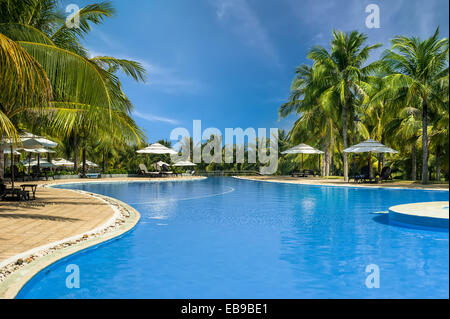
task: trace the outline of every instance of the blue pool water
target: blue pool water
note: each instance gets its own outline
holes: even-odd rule
[[[389,224],[388,216],[379,212],[387,211],[390,206],[415,202],[448,200],[449,192],[310,186],[255,182],[224,178],[210,178],[202,181],[150,183],[112,183],[67,185],[62,188],[79,189],[111,196],[130,204],[141,213],[141,220],[135,229],[121,238],[66,258],[39,273],[19,292],[19,298],[289,298],[449,298],[449,231],[435,231],[407,228]],[[66,288],[67,265],[77,265],[80,270],[80,289]],[[366,266],[376,264],[379,268],[380,288],[366,288]]]

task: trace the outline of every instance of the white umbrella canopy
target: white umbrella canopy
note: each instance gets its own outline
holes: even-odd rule
[[[166,166],[171,166],[167,163],[162,161],[158,161],[160,162],[157,162],[157,165],[161,167],[165,165]]]
[[[197,166],[197,165],[191,162],[186,160],[187,161],[180,161],[174,164],[175,167],[190,167]]]
[[[40,160],[39,163],[39,167],[48,168],[52,168],[56,166],[52,163],[51,163],[46,160]],[[27,166],[38,166],[38,162],[37,160],[32,160],[31,162],[27,161],[24,161],[24,164]]]
[[[48,153],[56,153],[55,151],[46,149],[45,148],[29,149],[23,148],[25,149],[19,149],[22,150],[25,152],[30,153],[37,153],[41,154]]]
[[[26,143],[31,144],[40,145],[40,148],[54,148],[58,146],[58,143],[52,141],[43,137],[39,136],[26,132],[22,134],[21,133],[20,137],[24,145],[24,147],[26,147]]]
[[[11,150],[10,149],[6,149],[5,148],[4,153],[9,155],[11,154]],[[16,155],[21,155],[21,153],[16,150],[13,150],[13,154]]]
[[[23,139],[22,138],[20,146],[19,144],[14,144],[13,140],[8,139],[6,139],[2,141],[1,142],[0,148],[6,150],[4,149],[12,148],[16,150],[24,148],[31,149],[36,149],[44,147],[44,145],[40,144],[37,140],[31,139]]]
[[[169,148],[159,143],[155,143],[142,150],[138,150],[137,153],[142,154],[169,154],[174,155],[179,154],[174,150]]]
[[[73,167],[74,165],[74,163],[64,159],[59,159],[61,160],[54,160],[53,159],[52,164],[58,167]]]
[[[0,148],[4,149],[9,148],[12,146],[15,148],[37,149],[46,148],[54,148],[58,146],[58,143],[52,141],[40,136],[34,135],[30,133],[24,133],[19,136],[21,142],[17,145],[12,145],[15,144],[11,139],[3,139],[0,143]]]
[[[86,160],[86,165],[90,167],[98,167],[98,165],[88,160]]]
[[[377,153],[392,153],[397,155],[398,151],[392,149],[382,144],[371,139],[369,139],[359,144],[352,146],[351,147],[344,150],[344,153],[364,153],[368,152]]]
[[[304,144],[301,144],[294,147],[283,152],[281,153],[284,154],[324,154],[324,152],[316,149],[308,145]]]
[[[302,154],[302,169],[303,167],[303,155],[305,154],[309,155],[310,154],[316,154],[321,155],[325,153],[324,152],[316,149],[306,144],[303,144],[303,143],[296,146],[281,153],[282,154]],[[320,169],[320,156],[319,157],[319,171]]]

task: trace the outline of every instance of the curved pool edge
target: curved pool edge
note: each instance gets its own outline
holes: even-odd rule
[[[388,187],[384,186],[377,186],[379,185],[374,186],[355,184],[347,183],[349,184],[317,183],[313,183],[306,180],[302,180],[302,183],[297,183],[292,181],[274,180],[264,180],[250,177],[246,176],[232,176],[232,178],[239,180],[259,182],[272,183],[291,185],[301,185],[323,187],[331,187],[352,188],[359,189],[357,188],[372,189],[379,189],[402,190],[407,190],[428,191],[445,192],[449,192],[450,190],[448,189],[429,188],[423,187],[415,187],[393,186]]]
[[[389,217],[391,221],[404,225],[409,225],[419,227],[424,227],[434,229],[440,229],[444,230],[449,228],[449,215],[448,213],[449,201],[438,201],[436,202],[427,202],[398,205],[389,208]]]
[[[14,299],[26,284],[41,271],[50,266],[65,258],[104,243],[118,239],[135,228],[140,219],[140,213],[135,209],[129,205],[117,199],[103,195],[83,191],[79,190],[67,189],[68,190],[92,197],[105,202],[113,209],[114,215],[106,222],[100,226],[81,234],[66,238],[62,240],[38,247],[11,257],[0,263],[0,270],[5,267],[15,262],[19,259],[24,259],[37,253],[48,250],[65,243],[82,239],[84,235],[92,234],[105,229],[115,224],[116,220],[121,217],[117,207],[124,209],[131,214],[123,224],[113,230],[101,236],[95,237],[70,246],[55,250],[52,254],[43,256],[36,259],[10,274],[4,281],[0,282],[0,299]],[[198,176],[186,178],[152,180],[148,179],[102,180],[88,180],[80,181],[76,180],[56,181],[39,185],[39,187],[45,187],[56,188],[57,186],[78,184],[101,183],[145,183],[174,182],[184,182],[205,180],[208,178]]]
[[[8,275],[4,281],[0,282],[0,299],[14,299],[20,291],[33,277],[46,268],[62,259],[98,245],[118,238],[133,230],[140,220],[140,214],[137,210],[125,203],[114,198],[102,195],[76,190],[71,190],[106,202],[112,209],[115,212],[112,218],[102,225],[82,234],[77,235],[30,250],[7,259],[0,264],[0,269],[14,263],[19,259],[24,259],[39,252],[56,249],[51,253],[37,258]],[[84,240],[85,235],[92,235],[115,225],[117,220],[122,217],[119,209],[122,209],[129,213],[129,217],[125,219],[124,223],[101,235]],[[54,248],[60,245],[64,245],[78,240],[83,240],[76,244],[69,245],[59,249]],[[66,184],[73,184],[70,182],[62,183],[42,186],[51,187]]]

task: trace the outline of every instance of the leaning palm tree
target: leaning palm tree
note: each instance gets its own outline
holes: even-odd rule
[[[139,63],[131,61],[105,57],[89,59],[86,52],[78,40],[90,31],[90,23],[98,24],[106,17],[111,16],[114,11],[108,1],[87,6],[75,14],[79,19],[81,25],[77,28],[69,28],[56,13],[56,1],[52,0],[21,0],[13,1],[5,0],[0,3],[0,33],[2,44],[0,55],[8,67],[8,61],[29,63],[23,67],[23,71],[14,73],[19,68],[1,68],[7,81],[0,83],[2,111],[16,104],[22,106],[17,111],[8,113],[8,119],[10,123],[12,115],[25,118],[28,113],[24,107],[26,103],[16,103],[17,97],[13,89],[28,93],[29,102],[35,107],[36,115],[46,115],[49,130],[59,135],[72,136],[74,141],[78,141],[79,135],[87,135],[105,131],[108,127],[120,128],[124,142],[142,142],[144,136],[131,117],[132,104],[123,92],[116,72],[121,71],[138,81],[145,79],[145,71]],[[25,84],[34,84],[33,88],[14,85],[16,76],[25,77]],[[5,128],[9,125],[5,114],[2,121]],[[21,60],[14,59],[18,52],[25,57]],[[74,155],[78,155],[78,150],[75,146]],[[30,118],[24,125],[30,126]],[[34,73],[42,76],[40,81]],[[44,83],[49,88],[40,88]],[[51,90],[52,94],[51,99],[48,95]],[[10,127],[9,132],[15,132]],[[42,96],[46,97],[36,101]]]
[[[6,138],[11,139],[15,144],[19,140],[18,136],[17,119],[18,115],[29,110],[35,110],[44,105],[51,99],[52,93],[50,82],[42,66],[23,48],[18,44],[7,37],[0,33],[0,134],[0,145],[2,140]],[[0,176],[3,176],[3,160],[0,160]],[[4,150],[0,147],[0,158],[3,159]]]
[[[448,80],[448,74],[449,44],[447,38],[439,39],[439,27],[431,38],[426,40],[422,40],[416,37],[411,37],[397,36],[392,41],[392,49],[385,52],[383,57],[383,61],[388,68],[396,71],[396,73],[387,77],[394,92],[400,90],[407,90],[407,105],[417,100],[415,107],[421,109],[422,113],[422,148],[423,154],[422,177],[422,184],[428,184],[428,127],[429,107],[437,103],[441,103],[441,90],[436,89],[437,83]]]

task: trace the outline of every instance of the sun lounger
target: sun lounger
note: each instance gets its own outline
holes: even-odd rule
[[[362,168],[360,173],[359,175],[355,175],[353,178],[356,183],[371,182],[372,182],[372,178],[370,176],[370,170],[369,166],[366,166]]]
[[[162,165],[161,170],[160,172],[164,175],[168,176],[177,175],[177,174],[171,171],[168,166],[164,165]]]
[[[31,175],[32,180],[38,180],[42,177],[45,177],[47,181],[48,180],[48,176],[46,172],[45,171],[41,171],[39,167],[37,166],[32,166],[32,170]]]
[[[10,188],[6,188],[6,185],[2,184],[0,184],[0,197],[2,201],[10,200],[17,201],[25,201],[30,200],[30,192],[28,191],[23,190],[19,188],[15,188],[14,190]]]
[[[392,180],[392,171],[390,167],[386,166],[385,168],[384,166],[380,174],[380,179],[381,183],[383,181]]]
[[[303,177],[307,177],[311,176],[314,177],[318,175],[314,170],[309,169],[305,169],[304,171],[303,169]]]
[[[15,165],[14,167],[13,165],[14,173],[14,179],[17,181],[21,181],[19,180],[25,181],[25,177],[26,177],[24,173],[19,171],[18,167]],[[5,174],[5,178],[7,178],[11,179],[12,177],[12,175],[10,171],[9,173]]]
[[[304,177],[304,176],[303,172],[291,172],[291,177]]]
[[[161,175],[160,172],[149,172],[146,167],[145,164],[140,164],[139,167],[139,175],[145,176],[148,177],[157,177]]]
[[[291,177],[307,177],[312,176],[314,177],[318,175],[314,170],[306,169],[302,170],[304,171],[299,172],[295,172],[291,173]]]
[[[154,165],[155,170],[158,171],[161,176],[165,176],[165,177],[169,176],[173,176],[173,175],[177,176],[178,174],[171,171],[167,165],[163,164],[164,165],[158,165],[160,164],[156,163]]]

